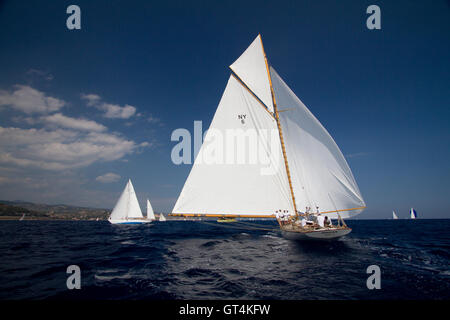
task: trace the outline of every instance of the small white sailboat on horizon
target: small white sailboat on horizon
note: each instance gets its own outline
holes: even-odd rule
[[[108,220],[111,224],[139,224],[148,223],[152,221],[143,217],[136,195],[135,191],[130,179],[129,179],[125,188],[117,202]]]
[[[392,211],[394,221],[396,219],[398,219],[398,217],[395,212],[396,211]]]
[[[357,215],[365,209],[366,205],[351,171],[341,151],[329,133],[287,85],[267,60],[260,34],[230,67],[231,74],[210,126],[200,149],[187,179],[170,216],[195,217],[214,217],[224,220],[236,218],[276,218],[284,237],[291,239],[335,239],[351,232],[342,219]],[[234,138],[244,140],[250,135],[256,139],[252,145],[260,149],[259,154],[264,159],[258,163],[226,163],[222,161],[208,161],[211,154],[221,154],[223,159],[236,159],[235,148],[213,150],[211,142],[219,136],[226,137],[227,131],[233,131]],[[337,219],[337,224],[330,223],[331,219]],[[230,152],[223,156],[224,151]]]
[[[164,222],[166,221],[166,219],[163,214],[164,213],[160,213],[159,217],[159,221]]]
[[[156,220],[156,218],[154,214],[154,212],[150,202],[148,198],[147,200],[147,219],[151,221],[152,221]]]
[[[23,221],[25,217],[25,212],[20,219],[19,220],[19,221]]]
[[[411,208],[410,211],[410,218],[413,219],[417,219],[417,213],[415,209],[413,208]]]

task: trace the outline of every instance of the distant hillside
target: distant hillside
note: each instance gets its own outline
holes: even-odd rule
[[[21,216],[25,213],[27,217],[54,219],[84,220],[105,219],[109,216],[110,211],[106,209],[91,208],[71,206],[62,204],[54,205],[42,204],[20,201],[8,201],[0,200],[0,216]]]
[[[0,216],[13,216],[11,217],[17,216],[21,216],[24,214],[28,216],[46,216],[45,213],[33,211],[26,208],[11,205],[2,203],[0,203]]]

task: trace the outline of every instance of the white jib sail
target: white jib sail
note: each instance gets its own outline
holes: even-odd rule
[[[215,114],[202,146],[196,158],[188,178],[174,207],[173,213],[186,214],[210,214],[256,216],[273,216],[277,210],[286,210],[293,214],[293,206],[283,160],[276,121],[263,105],[234,77],[230,76],[227,86]]]
[[[393,213],[393,219],[398,219],[398,217],[395,212],[396,211],[391,212]]]
[[[162,213],[160,215],[159,221],[166,221],[166,219]]]
[[[125,188],[115,206],[111,214],[110,219],[113,220],[124,220],[128,218],[143,218],[142,214],[131,180],[129,180]]]
[[[252,43],[246,50],[230,67],[233,71],[248,87],[267,107],[270,112],[273,112],[273,105],[266,63],[260,35],[259,34]]]
[[[147,198],[147,219],[150,220],[154,220],[156,219],[154,213],[153,209],[149,200]]]
[[[311,207],[314,213],[319,206],[319,212],[326,212],[331,219],[337,219],[337,213],[327,213],[331,211],[353,209],[348,211],[339,211],[341,217],[346,218],[360,213],[363,209],[354,209],[365,207],[364,201],[351,171],[342,153],[331,136],[321,124],[280,77],[272,67],[270,69],[273,88],[282,129],[286,151],[296,203],[297,210],[304,212],[307,207]]]
[[[416,213],[414,209],[412,208],[411,207],[410,212],[411,219],[416,219]]]

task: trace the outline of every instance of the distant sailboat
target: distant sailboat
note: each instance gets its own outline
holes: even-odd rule
[[[410,215],[411,219],[416,219],[417,217],[417,213],[415,209],[413,208],[411,208],[410,211]]]
[[[23,214],[21,218],[18,220],[20,221],[24,220],[25,216],[25,214]]]
[[[155,217],[153,209],[149,200],[147,198],[147,219],[151,221],[156,220],[156,217]]]
[[[395,211],[392,212],[393,216],[393,219],[398,219],[398,217],[395,212]]]
[[[163,222],[167,220],[166,219],[162,213],[161,212],[159,219],[159,221]]]
[[[327,131],[287,85],[267,60],[260,34],[230,67],[232,72],[204,141],[196,157],[194,164],[170,216],[198,217],[203,216],[221,219],[244,218],[277,218],[283,235],[290,239],[334,239],[352,232],[341,218],[352,217],[360,213],[366,206],[352,173],[340,149]],[[252,145],[257,147],[261,158],[259,163],[242,163],[208,160],[215,150],[210,146],[217,136],[225,137],[231,130],[235,139],[246,140],[250,134],[255,140]],[[228,148],[222,152],[230,151],[222,159],[240,158],[234,154],[236,148]],[[338,225],[324,224],[324,217],[338,220]]]
[[[108,220],[111,224],[136,224],[149,223],[150,221],[144,218],[141,211],[131,180],[129,180],[125,188],[115,206]]]

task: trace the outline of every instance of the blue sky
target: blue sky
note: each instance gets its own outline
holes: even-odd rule
[[[132,179],[141,204],[149,197],[155,210],[167,212],[171,210],[190,170],[190,165],[172,165],[170,154],[175,142],[170,141],[171,132],[178,128],[193,129],[194,120],[202,120],[205,131],[209,125],[229,77],[229,66],[260,32],[270,62],[288,84],[329,131],[346,157],[368,206],[360,218],[389,218],[393,208],[401,218],[406,216],[413,205],[424,218],[448,218],[450,205],[449,135],[450,79],[450,7],[448,1],[274,1],[267,2],[164,1],[2,1],[0,7],[0,141],[0,199],[69,204],[112,208],[128,177]],[[71,3],[81,7],[81,30],[68,30],[66,9]],[[366,8],[374,3],[381,8],[381,30],[368,30]]]

